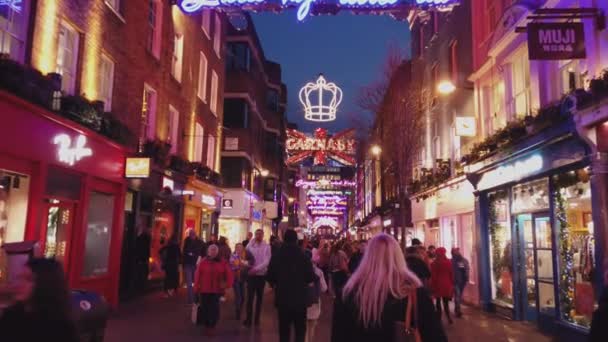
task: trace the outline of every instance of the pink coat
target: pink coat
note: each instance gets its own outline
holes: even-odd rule
[[[442,247],[436,249],[436,257],[431,266],[431,276],[430,285],[433,296],[445,298],[452,298],[453,294],[454,279],[451,261],[446,256],[446,249]]]

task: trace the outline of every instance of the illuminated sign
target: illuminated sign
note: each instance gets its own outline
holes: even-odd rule
[[[386,227],[391,225],[392,224],[392,220],[391,219],[387,219],[383,221],[383,226]]]
[[[347,200],[345,196],[340,196],[336,195],[330,196],[326,196],[312,195],[314,196],[309,196],[306,204],[309,205],[321,205],[332,206],[336,205],[345,206],[347,205]]]
[[[356,142],[354,138],[354,129],[344,130],[329,137],[327,130],[321,128],[317,128],[312,137],[293,129],[288,129],[287,134],[286,147],[289,157],[286,162],[289,165],[297,164],[308,158],[314,158],[314,165],[326,164],[328,157],[342,164],[350,166],[355,164],[355,152]]]
[[[343,215],[346,208],[330,207],[323,207],[315,208],[309,208],[310,212],[311,210],[311,215],[316,215],[335,216],[341,216]]]
[[[491,170],[483,174],[483,176],[477,185],[477,189],[484,189],[498,185],[520,180],[537,172],[542,170],[544,162],[542,157],[539,155],[534,155],[526,159],[509,164],[501,166],[493,170]]]
[[[5,6],[9,7],[10,8],[14,11],[19,13],[20,12],[22,11],[22,0],[0,0],[0,7]]]
[[[455,117],[455,135],[458,136],[472,137],[476,135],[476,122],[475,117]]]
[[[339,181],[332,181],[324,180],[314,181],[298,180],[295,185],[296,187],[309,188],[332,187],[352,187],[356,186],[356,182],[352,181],[343,180]]]
[[[222,202],[222,208],[227,209],[232,209],[233,207],[233,200],[231,199],[223,199]]]
[[[150,173],[150,158],[131,158],[126,158],[125,173],[125,178],[145,178],[149,177]]]
[[[83,135],[79,135],[76,139],[73,147],[72,144],[72,140],[69,135],[65,134],[59,134],[53,138],[53,143],[59,146],[58,151],[58,160],[71,166],[85,157],[92,156],[92,151],[89,147],[85,147],[86,143],[86,137]]]
[[[174,190],[174,181],[171,179],[167,177],[163,177],[162,182],[162,188],[168,188],[172,190]]]
[[[315,83],[310,82],[300,89],[299,95],[299,99],[304,108],[305,119],[317,122],[326,122],[335,120],[338,106],[339,106],[342,100],[342,90],[334,83],[328,83],[321,74]]]
[[[206,204],[210,206],[214,206],[216,205],[216,201],[215,197],[210,195],[203,194],[202,193],[201,198],[202,203]]]
[[[317,229],[324,226],[328,226],[332,228],[337,228],[339,224],[338,223],[337,218],[333,217],[326,216],[322,216],[320,217],[316,217],[312,225],[312,229]]]
[[[582,59],[586,59],[585,32],[583,22],[555,23],[535,23],[527,24],[528,40],[528,51],[530,60],[561,60]]]

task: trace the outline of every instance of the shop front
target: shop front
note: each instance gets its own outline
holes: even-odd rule
[[[270,237],[272,226],[272,222],[266,218],[262,209],[257,208],[256,203],[260,203],[259,198],[254,194],[248,191],[241,189],[225,189],[221,205],[221,213],[219,219],[219,235],[226,237],[229,241],[231,248],[237,243],[246,239],[247,232],[253,232],[258,229],[264,229],[264,237],[267,242]]]
[[[473,186],[463,177],[457,177],[437,187],[418,194],[412,198],[412,219],[414,223],[414,227],[406,229],[406,238],[409,242],[407,246],[411,245],[411,240],[416,237],[426,246],[445,247],[448,253],[448,258],[452,257],[451,248],[459,248],[463,256],[469,261],[470,267],[469,282],[465,288],[463,295],[465,301],[475,305],[479,305],[479,286],[477,260],[477,250],[475,244],[476,239],[475,230]]]
[[[481,298],[484,308],[495,311],[514,319],[537,322],[542,329],[549,331],[560,329],[560,336],[567,336],[571,340],[584,337],[590,324],[592,313],[596,306],[600,283],[596,274],[601,271],[597,261],[599,245],[595,243],[598,233],[594,223],[593,214],[601,205],[593,198],[588,158],[588,148],[583,141],[569,133],[549,134],[534,141],[528,141],[525,146],[536,146],[503,157],[499,156],[472,166],[476,170],[467,175],[477,190],[477,199],[479,223]]]
[[[209,240],[212,234],[218,234],[218,219],[223,192],[213,185],[197,180],[196,176],[189,176],[184,193],[185,204],[184,211],[184,228],[182,236],[182,240],[185,238],[188,230],[193,229],[197,235],[207,241]]]
[[[41,108],[7,94],[0,92],[0,112],[3,118],[0,127],[0,163],[0,244],[24,241],[37,241],[40,255],[55,258],[63,263],[71,288],[82,288],[95,291],[104,295],[112,305],[117,305],[123,218],[126,187],[124,176],[125,159],[127,152],[123,147],[91,131]]]

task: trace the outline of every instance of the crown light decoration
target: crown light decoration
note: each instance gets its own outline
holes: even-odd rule
[[[334,83],[328,83],[321,73],[315,83],[310,82],[300,89],[299,98],[304,108],[306,120],[318,122],[327,122],[335,120],[338,107],[342,100],[343,94],[341,89]]]

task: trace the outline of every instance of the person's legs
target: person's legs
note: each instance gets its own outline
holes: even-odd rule
[[[239,280],[238,280],[234,282],[233,287],[234,293],[235,307],[236,319],[239,320],[240,318],[241,311],[243,300],[243,282]]]
[[[255,287],[256,304],[254,321],[255,325],[259,325],[261,312],[263,301],[263,297],[265,285],[265,278],[262,276],[256,276],[255,279],[256,284]]]
[[[283,310],[279,308],[277,312],[278,312],[279,330],[279,342],[290,342],[290,335],[292,320],[292,316],[291,312],[287,310]]]
[[[209,327],[214,328],[219,320],[220,314],[220,295],[218,294],[212,294],[211,293],[209,303],[210,301],[210,308]]]
[[[460,285],[456,285],[454,288],[454,295],[455,311],[456,317],[462,317],[461,310],[462,290]]]
[[[199,313],[201,314],[201,317],[197,320],[201,322],[201,323],[205,328],[209,326],[210,318],[210,308],[211,310],[210,299],[209,294],[201,294],[200,297],[200,309]]]
[[[244,323],[246,325],[250,325],[252,321],[253,303],[255,292],[255,280],[253,276],[248,278],[247,283],[247,293],[246,314],[246,319]]]
[[[306,342],[314,342],[315,340],[314,341],[315,332],[318,320],[309,320],[307,321],[306,330]]]
[[[450,312],[449,304],[450,298],[446,297],[444,297],[443,299],[442,297],[444,311],[445,311],[447,319],[450,324],[453,322],[451,317]]]
[[[306,322],[307,324],[306,315],[306,308],[293,312],[293,319],[295,330],[295,342],[305,342],[306,330]]]
[[[193,291],[194,271],[195,266],[193,265],[184,265],[183,269],[184,271],[184,276],[187,288],[187,296],[188,304],[192,304],[194,299]]]
[[[441,299],[440,297],[436,297],[435,300],[435,305],[437,314],[439,318],[440,320],[442,315],[441,303]]]

